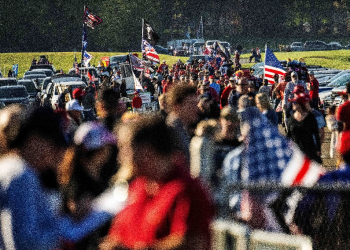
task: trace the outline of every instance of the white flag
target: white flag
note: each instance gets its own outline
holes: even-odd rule
[[[140,89],[142,92],[143,90],[142,85],[141,84],[137,78],[136,77],[134,73],[133,72],[134,86],[135,90]]]

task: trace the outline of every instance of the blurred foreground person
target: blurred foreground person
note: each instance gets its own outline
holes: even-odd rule
[[[117,93],[113,90],[111,89],[107,89],[99,92],[96,104],[97,116],[99,117],[99,121],[101,121],[106,127],[109,131],[113,131],[114,126],[118,122],[121,115],[119,111],[119,97]]]
[[[0,167],[1,201],[0,205],[1,213],[1,227],[0,249],[55,249],[59,248],[60,240],[64,239],[69,240],[74,242],[80,240],[86,235],[90,233],[106,221],[111,218],[111,214],[104,212],[91,212],[82,220],[78,223],[74,223],[69,217],[60,217],[50,204],[49,199],[40,180],[40,175],[48,171],[56,171],[56,168],[62,159],[67,145],[61,126],[62,122],[59,115],[54,113],[51,109],[39,108],[31,112],[28,111],[25,118],[21,124],[16,137],[9,145],[10,152],[5,156],[0,159]]]
[[[267,118],[272,125],[277,126],[278,126],[278,118],[277,113],[273,109],[271,103],[270,105],[269,96],[265,93],[258,93],[255,98],[255,100],[257,107],[262,114]]]
[[[134,178],[130,185],[128,205],[115,219],[108,236],[100,246],[101,249],[210,249],[210,241],[209,225],[213,215],[213,207],[205,191],[199,182],[191,178],[188,171],[183,165],[183,153],[175,151],[173,141],[169,129],[160,117],[145,117],[133,123],[129,123],[121,126],[118,131],[118,147],[122,156],[131,160],[131,164],[134,169]]]
[[[15,104],[10,105],[6,107],[0,111],[0,156],[6,154],[10,149],[9,150],[9,145],[16,137],[19,131],[19,129],[20,125],[24,118],[24,110],[23,106]]]
[[[62,164],[59,169],[59,176],[63,197],[63,207],[64,213],[73,217],[77,222],[83,218],[90,212],[92,200],[98,196],[110,186],[110,181],[112,177],[117,171],[117,146],[113,134],[109,131],[101,124],[96,121],[84,123],[79,127],[74,136],[74,144],[66,153]],[[107,235],[108,230],[110,223],[106,223],[106,225],[83,239],[83,240],[75,244],[67,244],[67,249],[97,249],[99,239]]]

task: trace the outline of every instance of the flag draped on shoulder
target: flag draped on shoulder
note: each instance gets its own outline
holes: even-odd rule
[[[144,57],[153,62],[158,63],[160,62],[160,60],[159,56],[153,47],[147,40],[143,39],[142,44],[142,53],[144,56]]]
[[[313,186],[324,172],[322,166],[306,157],[295,144],[289,141],[279,133],[278,129],[270,124],[266,117],[262,115],[256,107],[251,107],[244,110],[241,114],[241,118],[242,128],[246,127],[248,131],[242,131],[246,136],[244,142],[246,144],[245,149],[244,171],[245,181],[256,182],[266,182],[280,184],[286,186]]]
[[[274,54],[270,49],[266,47],[265,55],[264,72],[264,79],[267,79],[270,84],[274,84],[274,75],[276,74],[285,76],[286,72],[283,68],[278,60]]]
[[[84,11],[84,15],[83,20],[86,25],[87,23],[87,26],[93,29],[94,27],[95,26],[102,23],[102,19],[96,15],[94,14],[85,6]]]
[[[156,31],[152,28],[148,22],[145,21],[147,20],[143,20],[143,39],[149,42],[153,46],[158,43],[160,37],[159,36]]]

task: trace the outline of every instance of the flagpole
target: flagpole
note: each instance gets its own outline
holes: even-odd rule
[[[142,35],[141,50],[141,62],[143,59],[143,49],[142,51],[143,47],[144,31],[144,18],[142,18]],[[141,71],[141,87],[142,85],[143,75],[144,71]],[[134,87],[135,89],[135,86]]]

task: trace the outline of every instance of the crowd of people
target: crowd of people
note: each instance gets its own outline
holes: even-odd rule
[[[283,76],[275,75],[275,83],[271,88],[266,80],[247,77],[241,69],[236,71],[233,63],[220,58],[207,62],[199,60],[186,65],[180,61],[168,66],[164,60],[151,76],[146,74],[140,75],[142,84],[160,104],[158,114],[140,113],[140,98],[136,90],[131,113],[121,100],[125,92],[114,82],[121,77],[117,70],[104,78],[109,84],[70,91],[62,93],[60,107],[56,110],[42,107],[31,109],[16,105],[8,106],[0,111],[0,192],[1,226],[0,249],[209,249],[211,243],[210,224],[213,219],[223,217],[247,223],[254,229],[283,231],[270,213],[246,205],[247,198],[253,204],[266,204],[276,199],[277,193],[257,195],[231,190],[229,199],[225,193],[224,186],[249,180],[246,169],[254,169],[253,160],[247,161],[251,144],[256,142],[259,151],[254,155],[256,161],[263,161],[270,157],[271,143],[275,146],[274,157],[280,157],[282,141],[293,142],[309,159],[322,164],[321,149],[326,123],[315,99],[318,86],[311,71],[306,81],[298,80],[298,73],[292,71]],[[327,121],[330,128],[338,133],[334,135],[334,143],[341,161],[341,170],[325,174],[320,181],[348,181],[350,147],[349,138],[349,102],[345,102],[338,110],[330,109]],[[300,202],[305,206],[296,208],[296,221],[289,223],[295,233],[311,234],[306,227],[305,216],[307,204],[313,204],[307,196]],[[279,182],[279,178],[268,165],[257,170],[261,176],[270,174],[269,181]],[[278,124],[284,124],[287,140],[278,131]],[[273,142],[260,143],[271,134],[278,136]],[[71,94],[72,100],[65,103],[65,94]]]

